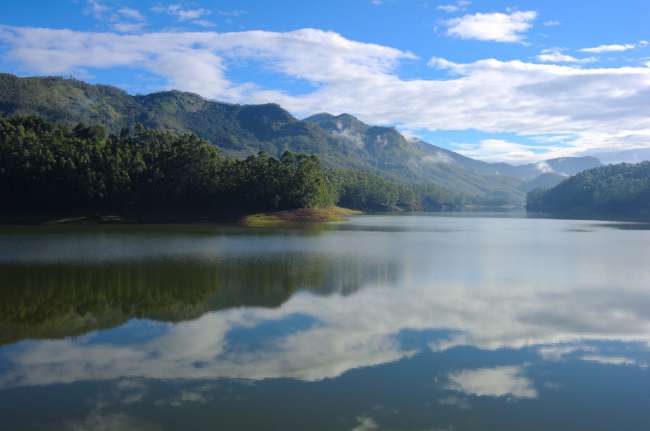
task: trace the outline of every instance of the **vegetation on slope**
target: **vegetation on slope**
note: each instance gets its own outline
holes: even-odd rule
[[[543,173],[535,178],[520,185],[519,188],[523,191],[527,193],[536,189],[541,189],[545,190],[550,189],[558,185],[569,177],[553,173]]]
[[[0,196],[3,202],[3,212],[47,212],[65,215],[111,214],[136,215],[149,213],[202,214],[210,213],[235,214],[292,210],[300,208],[325,208],[337,204],[361,210],[436,209],[462,204],[462,199],[433,186],[411,186],[391,181],[370,173],[324,169],[316,156],[285,152],[279,160],[263,153],[242,160],[226,157],[215,147],[191,134],[177,135],[167,131],[153,130],[138,125],[131,131],[125,128],[118,134],[108,134],[103,127],[79,124],[73,128],[52,124],[35,117],[0,118]]]
[[[72,129],[51,124],[34,117],[0,118],[0,190],[5,210],[91,212],[135,213],[145,211],[174,211],[189,212],[212,211],[268,211],[332,205],[335,200],[335,191],[316,157],[286,152],[280,160],[261,154],[242,160],[229,159],[221,155],[217,148],[192,135],[180,135],[138,127],[132,132],[125,130],[118,135],[107,135],[101,126],[86,127],[81,124]]]
[[[639,164],[627,164],[611,165],[584,171],[566,180],[557,186],[547,191],[535,190],[528,194],[527,207],[530,210],[564,213],[618,214],[627,215],[638,215],[650,212],[650,162],[644,162]]]
[[[217,146],[229,157],[244,158],[262,151],[278,159],[287,151],[317,155],[324,166],[331,169],[360,170],[396,183],[421,184],[434,184],[457,195],[463,195],[474,204],[496,205],[511,204],[523,204],[525,196],[517,187],[521,180],[489,171],[489,164],[472,161],[487,168],[485,173],[464,164],[472,160],[426,143],[407,139],[393,128],[369,126],[348,114],[336,116],[322,114],[300,121],[276,104],[256,105],[237,105],[208,101],[197,95],[175,91],[164,92],[141,96],[131,96],[115,87],[91,85],[72,79],[50,78],[20,78],[7,74],[0,74],[0,112],[9,115],[36,115],[49,121],[67,124],[72,127],[79,123],[104,126],[109,133],[119,134],[122,129],[133,129],[138,122],[148,128],[171,131],[175,134],[193,134]]]
[[[354,210],[334,206],[323,208],[305,208],[288,211],[282,211],[267,213],[262,213],[247,215],[242,221],[245,225],[250,226],[261,227],[297,223],[315,223],[344,221],[348,216],[361,214],[359,210]]]

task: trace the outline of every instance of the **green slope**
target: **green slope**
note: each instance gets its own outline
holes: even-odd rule
[[[531,191],[536,189],[540,189],[545,190],[550,189],[556,186],[569,177],[554,173],[544,173],[533,179],[524,183],[519,186],[520,190],[521,190],[527,193]]]
[[[528,194],[527,208],[531,210],[561,213],[592,214],[617,214],[633,216],[646,215],[650,214],[650,161],[637,164],[623,164],[606,166],[584,171],[564,181],[552,189],[545,191],[537,189]]]
[[[145,127],[171,130],[177,132],[191,132],[221,148],[228,154],[241,158],[262,151],[278,156],[287,150],[318,155],[327,166],[362,169],[406,182],[434,183],[451,191],[473,196],[475,202],[498,204],[523,204],[524,194],[517,188],[521,183],[520,179],[478,168],[489,164],[473,160],[423,142],[408,140],[393,128],[370,126],[347,114],[336,116],[321,114],[300,121],[276,104],[236,105],[208,101],[194,94],[172,91],[140,96],[132,96],[114,87],[88,84],[77,80],[57,78],[20,78],[7,74],[0,74],[0,114],[33,114],[56,122],[102,124],[115,133],[141,122]]]

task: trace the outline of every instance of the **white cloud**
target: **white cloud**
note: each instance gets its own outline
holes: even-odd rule
[[[106,33],[85,33],[61,30],[12,28],[0,26],[0,40],[14,46],[10,55],[19,62],[37,72],[51,74],[63,73],[85,67],[102,68],[121,66],[134,66],[153,72],[167,78],[171,87],[200,94],[212,98],[255,101],[270,100],[292,104],[287,96],[275,91],[258,89],[250,84],[238,87],[230,83],[225,77],[224,58],[254,59],[265,62],[278,72],[315,82],[333,82],[337,80],[359,81],[383,76],[395,67],[399,59],[414,58],[413,54],[382,46],[349,41],[334,33],[308,29],[285,33],[255,31],[236,33],[157,33],[124,36]],[[244,95],[243,91],[256,89]]]
[[[141,31],[146,25],[146,18],[136,9],[128,7],[121,7],[115,10],[97,0],[87,0],[84,13],[91,16],[103,24],[107,24],[112,29],[121,33],[131,33]]]
[[[358,417],[357,419],[358,425],[354,427],[351,431],[376,431],[380,430],[379,426],[373,418],[369,417]]]
[[[641,361],[635,359],[622,356],[615,356],[593,355],[587,355],[579,358],[584,361],[607,365],[634,366],[642,368],[647,368],[647,362]]]
[[[562,359],[566,356],[573,353],[578,352],[593,352],[597,350],[592,346],[581,344],[555,344],[553,345],[541,346],[538,350],[538,352],[543,359],[550,361],[557,361]]]
[[[470,1],[464,0],[459,0],[453,3],[445,4],[438,5],[436,9],[447,13],[454,13],[466,10],[471,3]]]
[[[582,58],[578,58],[564,53],[562,49],[556,48],[550,48],[542,51],[537,57],[539,61],[547,63],[588,63],[597,60],[593,57]]]
[[[540,162],[535,165],[536,170],[537,169],[540,173],[555,173],[555,170],[546,162]]]
[[[436,8],[439,10],[444,11],[442,12],[453,13],[459,11],[459,9],[456,5],[452,4],[446,4],[444,5],[440,5]]]
[[[332,130],[332,135],[354,147],[359,148],[363,148],[365,144],[363,135],[351,128],[347,128],[343,126],[339,121],[336,130]]]
[[[144,16],[137,10],[132,8],[127,7],[123,7],[119,9],[116,12],[126,18],[129,18],[135,20],[144,20]]]
[[[481,150],[490,160],[503,160],[538,161],[541,156],[561,156],[650,146],[650,118],[645,114],[650,108],[650,67],[582,67],[486,59],[464,64],[438,58],[430,59],[429,66],[446,70],[451,75],[442,79],[400,79],[397,70],[401,62],[417,59],[412,53],[384,46],[349,40],[335,33],[312,29],[306,29],[283,33],[259,31],[225,33],[205,32],[153,33],[128,35],[0,26],[0,44],[7,49],[5,59],[32,73],[63,74],[91,69],[122,67],[137,68],[163,78],[169,88],[194,92],[209,98],[236,103],[278,102],[299,117],[325,111],[335,114],[350,112],[369,124],[389,124],[412,130],[464,130],[471,128],[490,133],[510,133],[539,138],[546,135],[569,137],[563,142],[538,142],[537,151],[523,144],[508,145],[495,139],[463,149],[480,157]],[[273,87],[263,88],[252,82],[237,84],[227,74],[231,60],[241,65],[251,60],[270,71],[312,84],[313,90],[297,95]]]
[[[247,12],[244,10],[222,10],[217,13],[222,16],[233,17],[239,17],[245,15]]]
[[[500,397],[506,396],[510,396],[514,398],[536,398],[538,394],[531,380],[526,376],[522,367],[516,366],[502,366],[504,367],[487,368],[457,371],[449,374],[448,378],[449,382],[448,389],[462,392],[468,395]]]
[[[420,249],[395,251],[390,260],[382,246],[368,249],[365,243],[342,251],[337,237],[319,239],[319,247],[329,247],[342,261],[363,253],[365,261],[379,257],[409,271],[386,282],[370,281],[354,293],[323,295],[303,293],[293,296],[278,308],[242,307],[208,313],[195,320],[175,324],[153,323],[158,328],[150,341],[119,344],[88,338],[41,341],[6,356],[7,365],[0,378],[1,388],[119,378],[190,379],[241,378],[245,379],[290,378],[311,381],[337,377],[351,369],[393,362],[415,354],[400,345],[397,334],[406,329],[413,331],[446,328],[459,335],[451,337],[438,351],[464,345],[490,350],[541,345],[581,345],[591,340],[608,340],[650,342],[650,321],[638,308],[647,301],[646,280],[642,271],[628,275],[626,289],[605,289],[615,278],[615,274],[594,270],[594,256],[588,255],[570,264],[591,269],[579,281],[551,284],[543,280],[536,284],[517,283],[510,274],[506,277],[516,289],[502,289],[500,257],[492,262],[490,253],[478,255],[454,249],[438,256],[438,263],[432,265],[431,258]],[[453,373],[450,380],[453,389],[476,395],[532,397],[535,389],[520,367],[499,367],[495,369],[466,370]],[[288,333],[251,351],[228,348],[228,333],[239,328],[270,324],[296,315],[310,316],[317,324]],[[452,278],[460,271],[467,271],[468,267],[485,273],[485,283],[478,290],[472,280],[459,284],[438,277],[446,273]],[[423,247],[429,247],[441,233],[421,231]],[[543,350],[547,354],[560,356],[568,352]],[[445,292],[431,285],[433,276]],[[559,253],[557,261],[564,261],[568,255]],[[582,303],[580,310],[573,308],[574,303]],[[459,256],[456,262],[449,256]]]
[[[157,13],[165,13],[173,17],[178,21],[183,22],[190,23],[204,27],[214,26],[214,24],[204,18],[212,14],[210,10],[203,8],[187,8],[180,4],[172,4],[167,6],[158,5],[150,9]]]
[[[178,19],[182,21],[186,21],[195,20],[210,14],[209,10],[202,8],[192,9],[188,9],[184,8],[180,5],[175,4],[169,6],[167,10],[170,15],[174,16]]]
[[[562,52],[556,51],[544,51],[538,55],[537,58],[539,61],[552,63],[567,62],[576,62],[580,60],[572,56],[565,54],[560,53]]]
[[[537,14],[535,11],[517,11],[509,13],[478,13],[465,15],[461,17],[448,20],[444,23],[447,27],[447,35],[464,39],[473,39],[487,41],[510,42],[520,42],[524,39],[524,35],[532,26]]]
[[[636,44],[611,44],[607,45],[602,45],[594,47],[581,49],[582,52],[594,53],[617,52],[621,52],[630,50],[635,49],[638,47]]]
[[[102,19],[105,13],[106,13],[111,9],[105,5],[98,0],[87,0],[84,10],[84,14],[90,15],[97,19]]]
[[[166,13],[174,17],[180,21],[189,21],[197,19],[210,14],[209,10],[203,8],[191,9],[185,8],[178,4],[172,4],[168,6],[154,6],[151,10],[157,13]]]
[[[544,26],[549,27],[559,26],[560,24],[560,22],[556,20],[547,20],[549,21],[544,21],[543,24]]]
[[[211,21],[199,19],[200,20],[193,20],[192,23],[198,26],[206,28],[216,27],[217,25]]]

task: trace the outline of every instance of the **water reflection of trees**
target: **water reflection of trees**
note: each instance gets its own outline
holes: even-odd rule
[[[133,318],[141,318],[174,322],[197,318],[206,312],[240,306],[278,307],[295,292],[302,289],[325,294],[334,292],[349,293],[368,283],[377,282],[390,282],[395,276],[395,266],[379,262],[362,262],[358,260],[333,260],[317,254],[301,255],[286,254],[272,257],[254,256],[236,259],[208,260],[178,260],[168,259],[122,263],[9,265],[0,266],[0,294],[3,299],[0,303],[0,343],[9,343],[28,338],[56,338],[83,334],[93,330],[117,326]]]

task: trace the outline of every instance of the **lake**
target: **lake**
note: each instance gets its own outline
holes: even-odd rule
[[[0,227],[0,424],[2,430],[447,430],[650,430],[650,225],[639,223],[546,219],[504,214],[437,214],[409,216],[358,216],[345,223],[298,229],[249,229],[232,226],[182,226]]]

